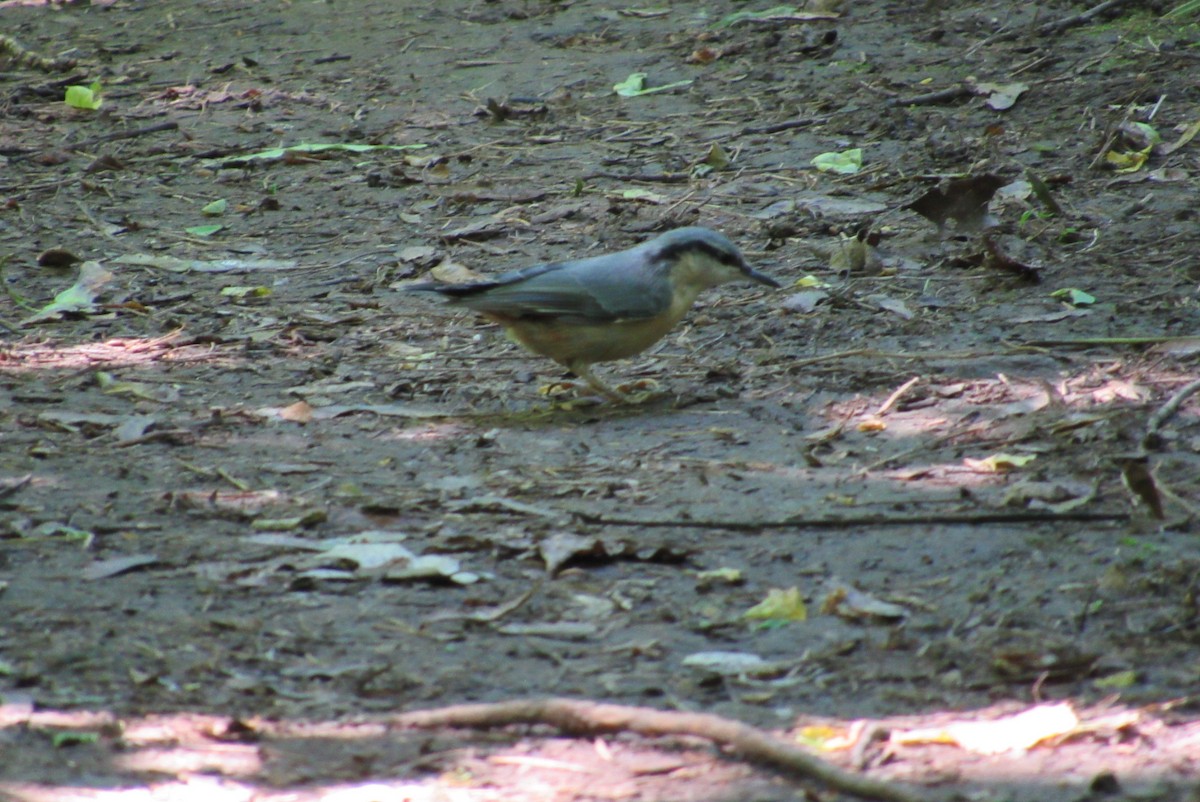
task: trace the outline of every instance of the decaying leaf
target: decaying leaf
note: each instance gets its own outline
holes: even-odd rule
[[[719,651],[693,653],[683,659],[682,664],[687,667],[703,672],[724,676],[734,676],[758,669],[767,664],[766,660],[755,654],[743,652]]]
[[[116,263],[147,267],[179,273],[193,272],[208,273],[221,273],[230,272],[239,273],[296,269],[299,265],[296,260],[250,259],[194,260],[182,259],[165,255],[147,254],[126,254],[111,261]]]
[[[985,105],[995,110],[1005,110],[1012,107],[1020,96],[1030,88],[1027,84],[1016,82],[1002,84],[987,82],[968,82],[969,86],[975,94],[986,96]]]
[[[1193,140],[1200,131],[1200,120],[1196,120],[1185,128],[1178,138],[1173,142],[1162,147],[1161,152],[1163,156],[1169,155],[1183,147]]]
[[[1120,467],[1122,481],[1135,504],[1146,508],[1153,518],[1161,520],[1166,517],[1162,498],[1150,466],[1149,456],[1144,454],[1115,456],[1112,460]]]
[[[868,275],[879,275],[883,267],[883,263],[877,251],[862,236],[844,237],[838,240],[830,250],[829,267],[838,274],[859,276]]]
[[[1097,490],[1096,486],[1077,482],[1028,480],[1015,483],[1008,488],[1000,502],[1000,506],[1024,507],[1029,509],[1044,510],[1061,514],[1083,506],[1094,498]]]
[[[873,294],[863,299],[884,310],[892,313],[905,320],[911,320],[915,315],[901,299],[896,298],[881,294]]]
[[[954,744],[974,753],[987,755],[1026,751],[1047,740],[1069,734],[1081,724],[1069,702],[1035,707],[1020,714],[990,721],[956,721],[941,727],[893,732],[890,739],[892,743],[901,744],[941,743]]]
[[[541,541],[538,545],[539,553],[545,563],[547,574],[551,576],[556,575],[563,565],[570,560],[584,556],[604,555],[603,545],[598,538],[567,533],[557,533]]]
[[[852,620],[877,619],[890,621],[905,618],[909,612],[903,607],[880,600],[836,578],[831,578],[826,587],[826,594],[821,603],[820,613],[837,615]]]
[[[353,153],[363,153],[375,151],[398,151],[423,149],[428,146],[424,144],[376,145],[354,143],[312,143],[270,149],[247,154],[241,154],[225,157],[215,160],[219,165],[234,166],[257,160],[271,161],[287,159],[301,154],[310,156],[323,153],[341,151]]]
[[[983,459],[964,458],[963,462],[967,467],[980,472],[993,473],[1007,473],[1025,466],[1036,459],[1036,455],[1018,455],[1002,453],[998,453]]]
[[[97,384],[106,395],[127,396],[132,398],[163,403],[169,403],[178,399],[179,393],[172,387],[161,385],[152,385],[144,382],[122,381],[105,371],[99,371],[94,374]]]
[[[86,581],[93,581],[112,577],[140,569],[158,563],[158,558],[153,554],[140,554],[113,558],[94,562],[87,566],[80,577]]]
[[[781,5],[758,11],[739,11],[727,15],[717,22],[713,27],[718,29],[732,26],[743,22],[760,23],[780,23],[807,22],[829,20],[836,20],[840,15],[834,10],[801,10],[793,6]]]
[[[978,230],[983,228],[988,204],[997,190],[1009,181],[995,174],[986,173],[977,175],[948,179],[905,206],[942,228],[949,219],[955,221],[960,228],[967,230]]]
[[[803,314],[812,313],[820,302],[830,297],[830,293],[823,290],[805,290],[791,295],[782,301],[780,306],[786,310]]]
[[[282,420],[298,423],[309,423],[313,418],[313,407],[303,400],[292,404],[279,410],[278,415]]]

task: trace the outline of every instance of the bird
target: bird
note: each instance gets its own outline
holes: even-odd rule
[[[774,279],[750,267],[736,245],[724,234],[704,227],[690,226],[671,230],[627,250],[575,260],[546,263],[506,273],[489,280],[458,284],[423,282],[405,286],[407,292],[438,294],[452,306],[466,307],[505,327],[512,338],[529,350],[557,362],[608,399],[629,403],[636,399],[609,386],[590,370],[593,364],[626,358],[644,351],[664,337],[690,309],[701,291],[731,282],[749,281],[775,288],[782,286]]]

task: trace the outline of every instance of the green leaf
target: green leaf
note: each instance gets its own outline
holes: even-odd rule
[[[96,743],[99,739],[99,734],[92,732],[57,732],[52,737],[52,743],[55,748],[61,748],[87,744]]]
[[[708,165],[717,170],[725,169],[729,165],[730,160],[726,152],[719,144],[714,142],[710,147],[708,153],[703,161],[704,164]]]
[[[692,80],[684,80],[661,86],[646,88],[645,81],[647,73],[632,73],[626,80],[613,86],[614,92],[623,97],[635,97],[667,90],[692,84]]]
[[[613,87],[615,93],[621,96],[630,97],[640,95],[643,90],[647,73],[632,73],[626,80],[616,84]]]
[[[776,588],[769,589],[767,597],[742,614],[744,619],[764,619],[772,621],[802,621],[807,619],[807,608],[797,586],[785,590]]]
[[[1093,681],[1093,686],[1103,690],[1117,690],[1126,689],[1132,686],[1137,682],[1138,676],[1136,671],[1132,670],[1119,671]]]
[[[111,273],[102,267],[99,262],[89,261],[81,264],[76,282],[69,288],[57,294],[52,302],[46,305],[34,315],[23,322],[28,323],[61,318],[64,314],[79,313],[88,313],[95,310],[95,300],[101,288],[113,277]]]
[[[224,199],[218,199],[204,206],[201,211],[203,215],[212,216],[220,216],[227,210],[227,201]]]
[[[665,203],[668,199],[660,194],[649,190],[638,188],[622,190],[619,194],[622,199],[658,204]]]
[[[201,237],[207,237],[223,229],[225,226],[218,224],[198,226],[185,228],[185,232],[191,235]]]
[[[1097,299],[1090,294],[1082,290],[1075,288],[1062,288],[1051,293],[1051,297],[1057,298],[1063,300],[1072,306],[1084,306],[1094,304]]]
[[[33,532],[34,537],[45,538],[60,537],[67,541],[80,543],[88,548],[94,541],[95,536],[92,532],[58,522],[48,521],[36,527]]]
[[[857,173],[862,168],[863,154],[862,148],[855,148],[841,152],[828,152],[820,154],[812,159],[811,164],[819,170],[825,172],[833,172],[846,175]]]
[[[98,81],[88,86],[74,85],[66,87],[65,103],[74,108],[88,110],[95,110],[101,108],[102,100],[100,96],[102,86]]]

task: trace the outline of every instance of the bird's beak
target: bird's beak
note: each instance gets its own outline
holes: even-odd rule
[[[751,268],[747,265],[743,265],[744,272],[748,278],[758,283],[766,285],[777,289],[782,286],[779,282],[767,275]]]

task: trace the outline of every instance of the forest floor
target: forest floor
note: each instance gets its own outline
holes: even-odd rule
[[[839,2],[790,10],[723,1],[626,6],[594,0],[464,2],[173,0],[57,4],[1,1],[5,40],[0,74],[0,800],[829,800],[853,797],[704,731],[536,725],[414,729],[396,716],[447,705],[562,697],[739,720],[912,798],[992,800],[1195,800],[1200,792],[1200,396],[1192,394],[1200,363],[1199,25],[1146,2],[1119,2],[1090,17],[1075,3]],[[625,248],[675,226],[719,228],[784,289],[730,285],[710,292],[655,349],[598,371],[611,382],[656,382],[661,394],[635,406],[561,392],[559,366],[519,349],[490,323],[401,291],[413,279],[468,277]],[[69,107],[65,87],[97,83],[99,109]],[[613,88],[638,72],[658,92],[622,97]],[[845,172],[817,169],[820,154],[840,154]]]

